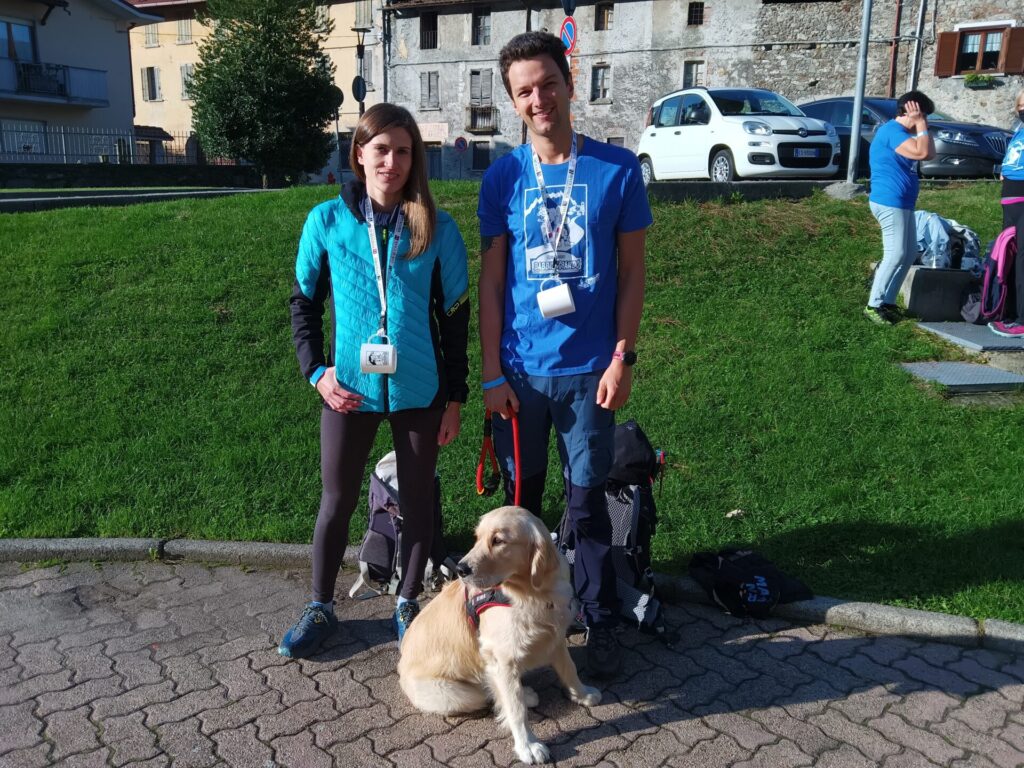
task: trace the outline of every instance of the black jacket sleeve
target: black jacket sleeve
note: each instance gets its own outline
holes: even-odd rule
[[[447,401],[465,403],[468,397],[468,353],[468,331],[470,312],[468,297],[462,298],[445,311],[444,306],[444,296],[439,263],[433,269],[431,293],[433,315],[438,331],[438,345],[442,362],[442,372],[447,395]]]
[[[301,372],[308,382],[319,367],[332,365],[332,354],[328,351],[325,355],[325,337],[323,327],[323,318],[325,304],[330,294],[330,278],[327,254],[321,256],[319,273],[312,298],[307,297],[296,279],[290,301],[292,335]]]

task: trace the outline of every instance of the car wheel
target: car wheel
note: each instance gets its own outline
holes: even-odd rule
[[[647,157],[643,157],[640,162],[642,178],[645,186],[656,180],[653,169],[652,161]]]
[[[721,150],[714,155],[711,163],[710,174],[712,181],[719,182],[730,182],[736,180],[735,166],[731,152],[728,150]]]

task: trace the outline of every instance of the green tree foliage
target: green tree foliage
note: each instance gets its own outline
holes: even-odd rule
[[[252,162],[263,176],[264,184],[296,180],[301,173],[320,170],[330,157],[334,138],[325,130],[341,104],[341,92],[333,83],[334,66],[320,46],[334,26],[328,18],[318,16],[313,0],[208,0],[206,12],[199,15],[200,21],[213,29],[211,35],[200,45],[200,57],[189,89],[194,98],[193,125],[208,156],[239,157]]]

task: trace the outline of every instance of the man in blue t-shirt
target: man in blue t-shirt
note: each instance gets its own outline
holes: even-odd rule
[[[864,315],[875,324],[894,324],[901,318],[896,298],[907,273],[917,256],[917,238],[914,215],[919,186],[915,165],[917,161],[935,157],[934,143],[928,131],[927,118],[934,110],[933,102],[923,93],[911,90],[897,99],[897,116],[880,127],[871,142],[869,156],[871,174],[869,206],[881,228],[883,244],[883,256],[876,269]]]
[[[493,164],[482,181],[478,212],[481,227],[480,324],[485,407],[502,417],[494,422],[495,445],[502,461],[507,503],[512,503],[514,482],[519,483],[522,506],[540,516],[546,474],[549,433],[553,425],[567,478],[568,512],[576,537],[574,581],[588,627],[588,668],[593,676],[611,676],[619,669],[620,649],[612,631],[618,603],[610,553],[611,529],[604,489],[614,450],[614,411],[624,405],[630,393],[637,332],[643,307],[645,235],[652,218],[636,157],[631,152],[575,133],[569,117],[573,87],[563,44],[550,33],[530,32],[515,36],[501,51],[499,62],[505,87],[531,139]],[[514,467],[512,431],[506,418],[518,414],[521,466]]]

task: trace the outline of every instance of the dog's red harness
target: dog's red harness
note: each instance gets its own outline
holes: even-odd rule
[[[467,617],[474,630],[479,630],[480,616],[485,610],[495,607],[508,607],[512,605],[510,598],[498,587],[487,590],[470,597],[468,587],[465,590],[465,602]]]

